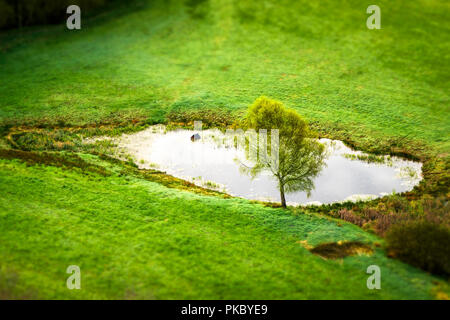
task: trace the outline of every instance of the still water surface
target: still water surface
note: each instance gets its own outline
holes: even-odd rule
[[[231,195],[249,199],[279,202],[279,194],[276,181],[272,178],[269,172],[263,172],[253,179],[241,170],[241,163],[247,161],[244,152],[225,144],[225,135],[218,130],[204,130],[200,132],[185,130],[165,131],[164,126],[153,126],[147,129],[137,133],[126,135],[114,139],[118,146],[118,156],[130,154],[140,168],[154,168],[204,187],[226,192]],[[336,140],[320,139],[327,147],[329,155],[326,162],[326,166],[314,181],[315,187],[309,198],[304,191],[286,194],[287,203],[292,205],[301,204],[309,204],[330,203],[348,200],[363,200],[382,196],[388,193],[410,191],[421,179],[421,163],[406,160],[396,157],[385,156],[383,163],[370,163],[357,159],[353,156],[368,154],[353,150]],[[200,134],[200,140],[191,141],[191,136],[196,133]]]

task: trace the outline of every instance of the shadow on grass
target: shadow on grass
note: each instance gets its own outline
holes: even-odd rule
[[[5,53],[23,46],[32,41],[41,40],[45,41],[59,37],[70,31],[66,29],[66,23],[65,20],[55,24],[30,26],[14,29],[0,30],[0,53]],[[135,12],[151,6],[159,1],[133,0],[124,1],[116,0],[103,7],[90,10],[87,12],[82,10],[82,30],[102,25],[126,15],[131,14]]]
[[[337,242],[324,243],[317,246],[309,250],[313,253],[327,259],[336,259],[343,258],[348,256],[357,255],[368,255],[372,254],[373,250],[370,246],[361,242],[357,241],[350,241],[346,242]]]

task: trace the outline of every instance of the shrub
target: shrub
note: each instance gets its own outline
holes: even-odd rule
[[[4,0],[0,0],[0,29],[13,24],[14,22],[14,11],[13,7]]]
[[[338,212],[338,217],[341,219],[359,226],[361,227],[362,226],[367,222],[364,218],[356,214],[351,210],[345,209],[346,208],[342,209]]]
[[[389,255],[398,259],[427,271],[437,274],[450,276],[450,230],[444,225],[434,223],[426,219],[412,220],[399,222],[391,227],[386,234],[386,246]]]

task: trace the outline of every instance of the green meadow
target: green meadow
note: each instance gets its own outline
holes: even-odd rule
[[[294,215],[281,209],[272,209],[240,199],[223,199],[212,196],[202,196],[169,188],[137,178],[119,176],[115,167],[107,167],[113,173],[106,178],[102,176],[52,167],[28,166],[17,161],[1,161],[2,196],[0,202],[0,254],[1,260],[0,297],[21,298],[148,299],[404,299],[432,299],[433,277],[400,262],[386,257],[374,244],[377,238],[348,223],[341,224],[327,217],[305,214]],[[326,260],[309,252],[299,243],[305,239],[309,245],[342,240],[357,240],[375,246],[373,255],[348,257],[343,260]],[[81,290],[67,290],[65,280],[68,276],[65,272],[69,264],[79,265],[82,275]],[[382,273],[382,290],[368,290],[366,268],[373,264],[380,266]]]
[[[379,1],[382,29],[373,31],[366,28],[366,8],[373,3],[365,1],[227,1],[223,0],[159,1],[133,0],[126,4],[114,3],[97,15],[82,17],[82,30],[68,31],[64,25],[36,26],[0,32],[0,149],[20,148],[8,136],[12,131],[92,128],[102,130],[107,126],[121,129],[135,122],[137,130],[149,124],[167,123],[169,115],[226,112],[232,118],[239,118],[256,98],[263,95],[279,100],[302,115],[323,135],[343,139],[368,150],[397,152],[427,161],[424,188],[430,184],[448,199],[448,181],[434,176],[448,177],[450,142],[450,21],[450,3],[446,1]],[[285,210],[246,200],[199,192],[147,179],[128,170],[129,164],[106,160],[96,151],[81,149],[61,151],[52,147],[46,150],[69,158],[75,153],[82,159],[80,167],[0,157],[0,299],[424,299],[449,298],[448,281],[387,256],[382,238],[353,224],[304,209],[289,208]],[[313,254],[308,249],[324,242],[359,241],[370,246],[374,252],[332,260]],[[81,290],[68,290],[66,267],[73,264],[81,266]],[[379,265],[382,272],[381,290],[369,290],[366,285],[369,265]],[[21,148],[39,154],[43,149]]]
[[[132,1],[127,5],[94,18],[84,19],[81,31],[69,31],[62,25],[22,30],[1,35],[0,115],[2,119],[44,119],[48,121],[62,120],[71,124],[101,122],[119,112],[147,117],[160,122],[168,111],[195,108],[228,109],[237,112],[244,109],[260,95],[266,95],[282,101],[312,121],[342,125],[359,134],[369,134],[374,137],[408,137],[433,146],[440,151],[449,151],[449,105],[450,28],[447,16],[450,5],[444,1],[379,1],[382,8],[382,30],[370,30],[365,27],[367,2],[353,1],[338,2],[330,1],[313,4],[308,1],[278,1],[274,2],[246,1],[193,1],[190,7],[175,1],[168,4],[162,2]]]

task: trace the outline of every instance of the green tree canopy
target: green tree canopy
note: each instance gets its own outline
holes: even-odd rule
[[[260,132],[265,129],[269,132],[271,130],[277,129],[279,134],[278,142],[270,140],[272,136],[268,135],[268,146],[277,142],[278,150],[278,158],[274,155],[272,150],[270,157],[266,152],[259,152],[256,165],[250,170],[252,175],[256,175],[262,170],[270,170],[278,182],[282,206],[286,207],[285,193],[300,191],[305,191],[309,194],[314,188],[313,180],[320,172],[324,166],[326,157],[325,146],[316,140],[317,135],[309,129],[307,122],[294,110],[286,108],[281,102],[265,97],[260,97],[249,107],[245,121],[247,127]],[[259,147],[250,141],[250,148],[257,148]]]

